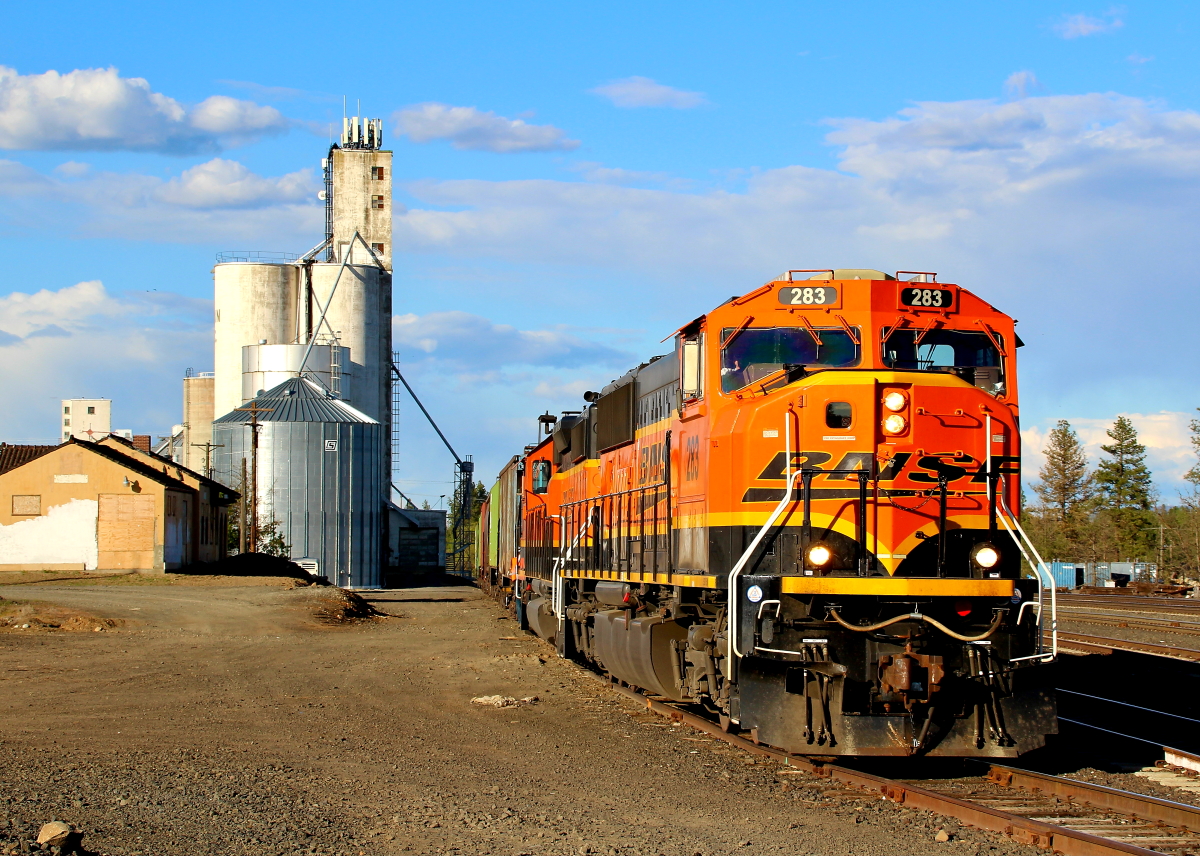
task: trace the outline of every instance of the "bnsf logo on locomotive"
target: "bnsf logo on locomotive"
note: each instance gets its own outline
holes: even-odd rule
[[[876,477],[879,482],[893,482],[902,478],[932,486],[940,485],[943,477],[948,486],[964,480],[981,485],[987,482],[987,463],[965,455],[956,455],[952,452],[915,456],[911,453],[901,452],[883,462]],[[820,470],[833,459],[833,454],[822,451],[798,451],[792,453],[791,471],[795,472],[801,468]],[[876,457],[870,452],[845,452],[832,470],[870,470]],[[784,488],[762,488],[750,487],[744,493],[742,502],[777,502],[784,497]],[[785,452],[777,452],[758,476],[758,480],[785,481]],[[1020,475],[1020,456],[994,456],[991,464],[995,473]],[[814,482],[847,481],[854,477],[843,473],[814,476]],[[817,497],[834,498],[857,495],[858,491],[832,491],[827,489],[813,494]],[[891,495],[915,494],[923,491],[900,491],[889,489]],[[958,489],[967,494],[985,491],[962,490],[963,486]]]

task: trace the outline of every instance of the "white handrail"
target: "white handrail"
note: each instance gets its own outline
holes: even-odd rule
[[[556,616],[561,619],[565,612],[565,588],[562,584],[561,568],[563,563],[570,559],[574,548],[586,533],[590,523],[590,518],[584,522],[575,538],[563,553],[555,559],[552,565],[552,610]]]
[[[784,494],[781,500],[745,551],[731,570],[727,579],[727,628],[726,655],[732,665],[734,656],[743,656],[737,647],[735,635],[738,598],[736,588],[736,582],[750,558],[790,501],[795,487],[795,480],[803,474],[801,469],[787,477]],[[788,470],[790,470],[790,420],[785,413],[785,446]]]
[[[1038,601],[1039,649],[1044,645],[1043,592],[1047,587],[1050,592],[1051,651],[1013,659],[1009,662],[1032,660],[1050,662],[1056,659],[1058,652],[1056,587],[1052,574],[1041,557],[1036,548],[1005,503],[1000,483],[998,484],[996,497],[998,507],[1001,511],[1000,519],[1026,560],[1035,571],[1039,581]]]

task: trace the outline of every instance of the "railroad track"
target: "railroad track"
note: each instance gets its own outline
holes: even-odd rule
[[[1192,635],[1200,634],[1200,618],[1194,621],[1185,621],[1170,619],[1161,619],[1120,615],[1113,611],[1096,611],[1081,608],[1060,606],[1058,610],[1060,623],[1064,621],[1137,629]]]
[[[1058,634],[1059,648],[1069,653],[1094,654],[1109,654],[1116,650],[1138,653],[1190,662],[1200,662],[1200,650],[1167,645],[1069,632],[1060,630]],[[1048,632],[1045,637],[1047,645],[1050,638]]]
[[[1144,596],[1097,596],[1060,593],[1057,598],[1059,607],[1070,606],[1099,607],[1108,610],[1119,610],[1149,612],[1171,612],[1183,615],[1200,615],[1200,599]]]
[[[1089,633],[1081,633],[1063,629],[1062,624],[1076,624],[1188,636],[1200,636],[1200,602],[1180,599],[1108,596],[1060,595],[1058,609],[1060,618],[1059,646],[1069,653],[1092,654],[1108,654],[1115,650],[1138,653],[1190,662],[1200,662],[1200,648],[1185,647],[1167,644],[1165,640],[1150,642]],[[1175,617],[1161,617],[1164,613]]]
[[[718,724],[683,709],[614,683],[612,689],[645,704],[648,710],[687,725],[748,752],[774,759],[791,769],[826,778],[862,792],[864,798],[887,799],[909,807],[952,817],[977,828],[1002,833],[1022,843],[1070,856],[1107,856],[1111,854],[1200,854],[1200,808],[1079,781],[996,764],[981,765],[980,775],[943,779],[892,780],[839,765],[816,762],[727,733]]]

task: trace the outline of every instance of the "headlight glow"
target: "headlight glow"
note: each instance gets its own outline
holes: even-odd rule
[[[907,404],[907,397],[903,392],[897,391],[891,391],[884,396],[883,401],[884,407],[890,411],[895,412],[902,411]]]
[[[972,560],[980,567],[986,569],[990,569],[996,566],[1000,559],[1000,554],[997,548],[989,543],[984,543],[976,546],[972,552]]]
[[[829,548],[823,544],[818,544],[811,546],[808,552],[808,558],[811,563],[816,566],[823,566],[830,561],[832,554]]]
[[[894,413],[887,416],[883,421],[882,426],[884,431],[889,434],[899,434],[904,432],[907,426],[907,421],[903,416]]]

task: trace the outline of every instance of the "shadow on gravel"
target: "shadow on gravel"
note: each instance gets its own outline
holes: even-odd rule
[[[390,597],[374,595],[365,598],[368,602],[375,603],[458,603],[465,602],[467,598],[457,597],[402,597],[404,596]]]
[[[392,573],[387,576],[386,590],[392,591],[419,588],[454,587],[468,586],[474,588],[478,588],[478,583],[474,578],[442,572],[426,574],[398,574]]]

